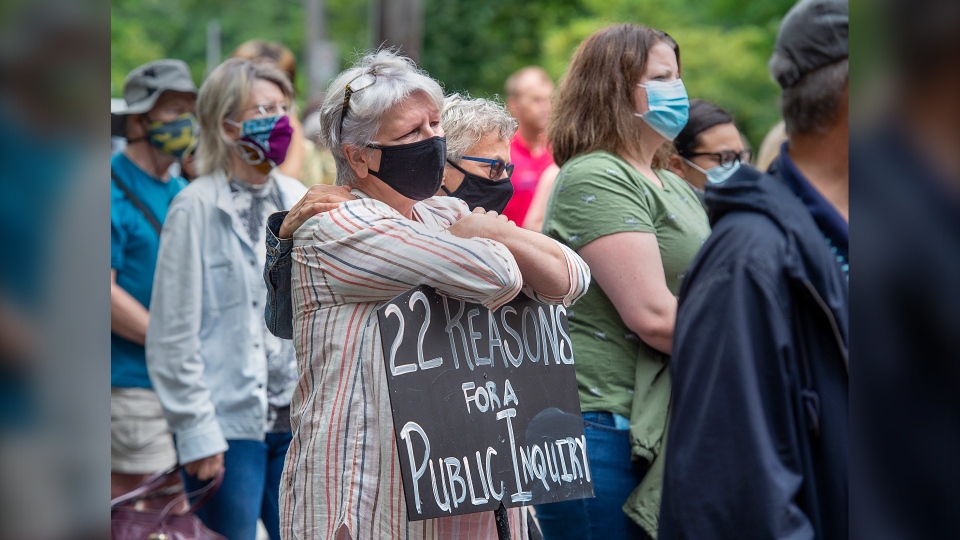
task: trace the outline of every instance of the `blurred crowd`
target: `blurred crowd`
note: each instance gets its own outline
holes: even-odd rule
[[[208,527],[231,539],[255,538],[259,520],[272,538],[496,537],[493,516],[478,514],[404,523],[398,461],[376,327],[376,306],[420,284],[497,309],[519,294],[568,307],[582,414],[596,497],[508,512],[513,538],[718,538],[727,536],[844,538],[847,530],[848,255],[848,14],[844,0],[803,0],[784,17],[769,65],[782,90],[783,125],[773,128],[757,159],[729,113],[707,99],[689,99],[682,78],[681,45],[663,31],[634,24],[609,25],[581,42],[558,89],[543,68],[528,66],[505,78],[506,103],[451,93],[409,60],[386,49],[370,53],[339,75],[300,117],[296,105],[294,56],[284,45],[254,40],[243,44],[196,87],[184,62],[165,58],[133,69],[111,111],[117,146],[111,161],[111,452],[113,498],[130,492],[157,471],[183,469],[166,477],[171,494],[142,502],[163,509],[180,486],[192,493],[219,476],[223,484],[197,513]],[[371,389],[357,394],[357,378],[370,379]],[[317,450],[330,437],[341,452]]]
[[[783,18],[768,66],[781,91],[780,117],[758,149],[752,148],[730,113],[708,96],[688,96],[683,79],[682,44],[662,30],[628,22],[604,27],[581,42],[559,82],[535,65],[504,75],[504,101],[451,93],[408,58],[385,48],[364,55],[297,110],[295,56],[282,44],[251,39],[197,84],[181,59],[157,59],[131,71],[111,109],[111,498],[121,497],[166,470],[166,493],[139,503],[156,510],[220,477],[221,487],[196,513],[206,526],[230,539],[255,539],[259,521],[270,538],[498,538],[490,513],[407,522],[375,308],[419,284],[496,310],[519,295],[567,307],[594,498],[508,510],[513,539],[848,538],[852,519],[850,478],[857,473],[850,436],[850,179],[858,169],[868,181],[890,172],[916,178],[899,211],[940,215],[956,232],[957,163],[956,132],[927,129],[957,95],[927,87],[893,87],[887,99],[909,104],[880,119],[861,140],[871,159],[851,160],[847,0],[800,0]],[[931,266],[914,278],[900,257],[926,257],[938,232],[926,231],[920,240],[894,230],[886,238],[910,249],[883,265],[885,250],[864,251],[871,267],[896,268],[880,288],[906,297],[866,316],[881,337],[858,351],[956,359],[958,311],[949,294],[921,320],[904,321],[915,287],[935,286],[956,293],[956,256],[942,272]],[[926,371],[898,385],[885,371],[867,379],[873,392],[921,394],[920,383],[939,379]],[[878,488],[869,496],[869,510],[896,507],[891,491]],[[882,453],[862,467],[903,468],[902,461]],[[863,422],[866,439],[882,444],[884,423]],[[934,503],[930,531],[955,519]],[[934,494],[950,492],[948,482],[912,483]],[[913,503],[903,503],[905,517],[890,513],[890,523],[910,523]],[[933,367],[955,383],[956,361]],[[913,419],[889,404],[884,413],[908,425]],[[939,50],[945,63],[956,58],[931,39],[922,51]],[[913,74],[919,70],[905,51],[899,65]],[[928,414],[929,421],[948,427],[953,417]],[[957,90],[956,78],[943,74],[942,87]],[[907,100],[908,91],[929,92],[926,100]],[[862,213],[880,228],[884,213]],[[897,334],[908,323],[924,336]],[[924,468],[924,454],[916,451],[912,467]],[[951,397],[936,405],[956,412]],[[897,529],[887,524],[873,538]]]

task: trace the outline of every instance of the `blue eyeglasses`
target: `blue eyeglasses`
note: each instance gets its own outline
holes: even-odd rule
[[[494,180],[500,179],[504,172],[508,173],[506,178],[510,178],[514,169],[514,164],[507,164],[503,161],[498,159],[491,159],[468,156],[464,156],[460,159],[490,164],[489,179]]]

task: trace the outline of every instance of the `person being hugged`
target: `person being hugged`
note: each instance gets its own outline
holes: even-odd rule
[[[356,198],[307,220],[294,234],[292,255],[293,333],[300,365],[300,382],[292,403],[294,435],[284,473],[281,504],[282,532],[285,539],[402,538],[407,539],[498,538],[492,512],[408,522],[376,311],[384,303],[416,286],[427,285],[449,295],[497,309],[522,292],[545,303],[570,305],[585,292],[589,279],[588,267],[573,251],[538,233],[522,229],[493,210],[471,209],[461,199],[436,195],[442,185],[447,147],[440,122],[444,99],[439,84],[417,68],[410,60],[385,50],[365,56],[331,83],[321,110],[321,137],[337,161],[337,184],[349,187]],[[524,508],[507,511],[514,540],[526,539],[527,529]]]

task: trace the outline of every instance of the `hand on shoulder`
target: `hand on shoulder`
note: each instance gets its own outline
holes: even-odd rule
[[[279,237],[283,239],[291,238],[294,232],[309,219],[318,214],[330,211],[338,207],[341,203],[357,199],[348,188],[341,186],[334,186],[318,184],[310,187],[305,195],[289,210],[280,227]]]

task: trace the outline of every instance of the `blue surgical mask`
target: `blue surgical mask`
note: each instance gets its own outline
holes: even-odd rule
[[[676,138],[688,122],[689,114],[689,102],[687,93],[681,78],[670,82],[658,81],[651,81],[637,85],[645,88],[647,92],[648,110],[643,113],[635,113],[658,133],[671,141]]]
[[[732,175],[738,171],[741,165],[739,161],[734,162],[732,166],[726,167],[719,165],[705,170],[686,158],[682,158],[686,163],[706,176],[708,182],[715,185],[725,183]]]

